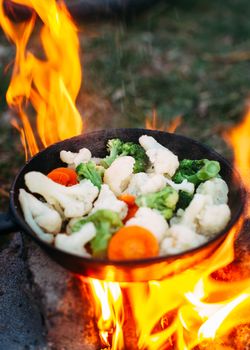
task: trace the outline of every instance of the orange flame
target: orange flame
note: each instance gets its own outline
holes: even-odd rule
[[[124,305],[123,293],[126,293],[136,327],[137,342],[135,349],[157,350],[166,349],[190,350],[208,340],[212,341],[216,337],[221,337],[228,333],[235,326],[250,322],[249,310],[250,304],[250,279],[229,283],[215,280],[210,276],[214,271],[227,265],[234,260],[234,252],[233,247],[235,235],[241,229],[242,221],[232,229],[224,243],[211,256],[192,268],[170,277],[163,281],[151,281],[147,283],[125,283],[121,284],[90,279],[89,282],[92,288],[100,337],[102,344],[111,350],[117,350],[130,348],[127,343],[127,338],[123,335],[123,331],[126,319],[130,317]]]
[[[146,129],[155,130],[166,131],[170,133],[174,133],[178,127],[182,124],[182,115],[179,115],[173,118],[170,123],[166,124],[167,123],[162,123],[160,126],[159,123],[157,113],[157,112],[154,108],[153,110],[152,117],[146,117],[145,122],[145,127]]]
[[[33,155],[38,152],[41,147],[46,147],[54,142],[80,134],[82,130],[82,120],[75,103],[81,84],[81,69],[79,55],[79,43],[76,29],[65,6],[62,2],[58,3],[54,0],[45,0],[41,1],[31,0],[15,0],[11,2],[27,6],[33,10],[29,20],[19,23],[14,23],[8,18],[4,10],[4,1],[0,0],[0,24],[7,37],[16,45],[16,55],[11,82],[6,95],[9,106],[16,110],[20,116],[21,126],[17,127],[21,131],[22,143],[25,147],[26,155]],[[43,22],[40,35],[43,52],[45,59],[41,59],[35,56],[27,47],[38,16]],[[36,112],[36,124],[33,128],[31,120],[28,116],[29,106],[28,101]],[[33,130],[37,130],[39,138],[38,142]]]
[[[96,313],[98,320],[97,324],[99,329],[100,338],[102,345],[110,347],[115,350],[124,350],[124,341],[123,337],[122,326],[124,321],[124,317],[123,302],[122,293],[120,288],[119,283],[109,282],[105,282],[94,279],[90,279],[90,284],[95,300]],[[111,336],[111,341],[109,339]]]
[[[246,114],[242,121],[235,127],[229,130],[224,133],[225,140],[231,145],[234,151],[234,162],[236,168],[240,174],[245,187],[250,192],[250,175],[249,177],[250,169],[250,144],[249,140],[250,132],[250,108]],[[248,206],[248,211],[247,216],[250,217],[250,206]]]
[[[240,232],[245,217],[241,217],[239,223],[232,228],[223,244],[210,256],[194,267],[172,276],[162,281],[150,281],[146,283],[128,283],[120,284],[119,294],[120,298],[119,303],[113,301],[112,294],[113,282],[98,282],[98,286],[104,288],[105,294],[97,294],[97,285],[89,278],[93,291],[93,297],[99,308],[96,308],[96,315],[100,332],[109,333],[114,330],[114,326],[118,321],[117,336],[124,341],[118,346],[112,342],[112,338],[107,342],[102,341],[103,345],[107,346],[110,350],[131,348],[127,343],[127,337],[123,336],[126,332],[126,323],[131,316],[122,301],[122,295],[126,295],[127,304],[132,311],[133,321],[135,325],[136,343],[133,348],[141,350],[156,350],[169,349],[187,350],[196,349],[200,346],[204,349],[210,349],[215,339],[221,339],[230,333],[234,327],[250,323],[250,279],[245,279],[229,282],[217,280],[212,276],[216,271],[227,266],[234,261],[234,243],[236,235]],[[249,171],[250,163],[250,110],[242,123],[227,133],[227,140],[234,146],[236,167],[239,171],[246,187],[250,189]],[[157,118],[155,112],[151,124],[145,125],[150,128],[157,128]],[[99,306],[105,304],[109,311],[108,319],[105,319],[105,314]],[[221,343],[220,349],[229,349]],[[110,330],[106,327],[109,323]]]

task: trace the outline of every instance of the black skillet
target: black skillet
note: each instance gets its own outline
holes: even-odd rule
[[[217,153],[209,148],[193,140],[179,135],[158,131],[139,129],[109,129],[85,134],[55,144],[40,152],[31,159],[21,170],[15,179],[10,192],[10,209],[8,214],[1,214],[0,219],[0,234],[10,232],[19,229],[23,232],[28,234],[47,252],[50,257],[69,270],[78,274],[95,278],[121,282],[159,280],[190,267],[207,257],[221,244],[227,235],[230,229],[238,220],[243,211],[245,199],[245,192],[242,184],[239,175],[225,159]],[[108,139],[115,138],[120,138],[125,141],[129,141],[138,142],[138,138],[144,134],[152,136],[160,143],[166,146],[176,154],[179,158],[200,159],[204,158],[218,160],[221,166],[221,175],[227,183],[229,187],[229,204],[231,211],[231,219],[225,229],[208,242],[197,248],[189,250],[180,254],[156,257],[151,259],[123,261],[112,261],[80,257],[60,250],[40,240],[26,223],[23,217],[18,200],[19,189],[25,187],[24,182],[24,175],[30,171],[39,171],[46,174],[55,168],[64,165],[60,160],[59,154],[61,150],[68,150],[76,152],[83,147],[89,148],[94,156],[98,157],[102,157],[106,155],[106,144]]]

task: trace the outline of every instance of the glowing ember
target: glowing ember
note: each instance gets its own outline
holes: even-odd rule
[[[179,115],[174,118],[173,118],[171,122],[167,124],[166,123],[162,123],[160,126],[159,123],[156,110],[154,108],[153,110],[152,117],[146,117],[145,122],[145,128],[151,130],[155,130],[166,131],[172,133],[174,133],[179,126],[181,125],[182,121],[182,117],[183,116]]]
[[[0,24],[6,35],[16,45],[16,54],[12,78],[7,93],[7,103],[19,113],[21,124],[17,127],[21,134],[21,139],[26,151],[26,156],[36,154],[40,147],[45,147],[55,142],[80,134],[82,130],[82,120],[75,103],[81,84],[81,69],[78,51],[79,45],[76,29],[64,4],[53,0],[38,1],[34,0],[14,0],[13,3],[25,5],[33,10],[31,17],[27,21],[19,23],[12,22],[5,14],[3,0],[0,0]],[[27,47],[28,43],[36,22],[37,16],[43,21],[40,37],[45,59],[37,58]],[[33,130],[28,113],[28,105],[28,101],[36,112],[36,126]],[[34,135],[34,129],[38,132],[40,141]],[[17,122],[13,122],[16,127]]]

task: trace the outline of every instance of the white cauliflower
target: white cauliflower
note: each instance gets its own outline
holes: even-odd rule
[[[184,225],[180,224],[176,224],[169,228],[167,233],[168,237],[164,238],[160,246],[160,254],[162,255],[173,254],[177,254],[182,252],[196,247],[201,245],[206,242],[207,239],[190,228]]]
[[[118,196],[126,189],[133,173],[133,168],[135,163],[135,159],[133,157],[127,156],[122,156],[124,157],[119,157],[113,161],[113,162],[109,168],[105,170],[103,179],[105,184],[109,185],[110,189]]]
[[[212,204],[214,205],[209,205],[205,207],[203,211],[199,214],[198,219],[199,226],[198,227],[198,232],[199,232],[204,235],[208,236],[212,236],[217,233],[224,229],[229,221],[231,215],[230,210],[227,204],[218,204],[216,205]]]
[[[177,191],[184,191],[188,193],[193,194],[194,192],[194,184],[190,182],[187,181],[187,179],[183,180],[180,184],[177,184],[171,180],[167,178],[166,179],[166,183],[170,186]]]
[[[26,174],[25,177],[25,181],[26,185],[31,192],[39,194],[50,204],[57,208],[62,209],[64,214],[66,218],[80,217],[88,213],[92,208],[92,204],[98,194],[98,188],[93,185],[90,180],[83,180],[78,184],[68,187],[58,184],[50,179],[45,175],[39,172],[32,171]]]
[[[110,189],[108,185],[104,184],[103,184],[97,200],[95,201],[94,206],[91,212],[91,214],[101,209],[105,209],[113,211],[118,213],[121,219],[123,219],[127,216],[128,208],[125,202],[117,199],[113,192]]]
[[[57,211],[49,207],[47,204],[40,201],[35,197],[23,189],[20,189],[19,194],[19,200],[24,216],[25,220],[31,228],[37,235],[41,240],[48,243],[52,243],[54,238],[53,234],[60,232],[61,227],[62,223],[62,219]]]
[[[142,208],[139,208],[134,217],[127,221],[125,226],[139,226],[143,227],[147,229],[157,238],[158,242],[161,242],[167,232],[168,226],[167,222],[160,213],[152,209],[144,207],[140,207]]]
[[[214,205],[215,204],[226,204],[228,201],[228,187],[226,183],[223,179],[219,178],[213,178],[213,179],[206,181],[198,186],[196,193],[202,194],[205,195],[209,195],[212,197]]]
[[[137,196],[144,194],[157,192],[163,189],[166,185],[166,179],[163,175],[159,174],[150,174],[144,173],[140,172],[142,173],[133,174],[130,182],[128,187],[124,192]]]
[[[182,224],[192,228],[197,229],[199,214],[204,210],[207,205],[212,205],[212,200],[211,196],[198,194],[195,194],[192,200],[189,205],[183,213],[183,215],[181,221]]]
[[[178,216],[171,219],[171,225],[180,224],[202,235],[211,236],[221,231],[226,225],[230,219],[230,210],[227,204],[214,204],[212,196],[208,195],[199,194],[195,194],[191,202],[185,211],[179,212]]]
[[[102,160],[102,158],[94,157],[92,157],[91,160],[92,161],[97,165],[100,165]]]
[[[153,166],[156,173],[163,174],[167,174],[171,177],[174,175],[179,165],[178,157],[172,152],[168,149],[160,144],[152,137],[150,136],[144,135],[139,138],[139,142],[143,148],[144,148],[149,159]]]
[[[142,188],[148,180],[149,175],[143,172],[138,172],[140,173],[133,174],[131,177],[131,179],[128,186],[125,190],[124,192],[135,196],[139,196],[141,194],[141,190]]]
[[[66,252],[83,257],[90,257],[91,255],[86,251],[85,247],[86,243],[87,243],[95,237],[96,233],[96,229],[94,224],[90,222],[83,225],[79,231],[71,234],[72,235],[62,234],[58,234],[55,238],[55,247]]]
[[[91,152],[86,148],[81,148],[78,153],[74,153],[74,152],[62,150],[60,153],[60,158],[63,162],[68,164],[71,168],[75,168],[81,163],[85,163],[91,160]]]

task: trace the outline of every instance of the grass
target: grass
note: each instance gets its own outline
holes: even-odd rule
[[[230,157],[230,151],[221,137],[222,132],[239,121],[245,112],[250,90],[250,20],[250,4],[248,0],[208,1],[194,1],[177,0],[168,2],[164,1],[139,17],[122,22],[80,23],[80,38],[84,71],[84,82],[78,100],[78,104],[88,130],[106,127],[119,127],[144,126],[146,116],[152,115],[152,110],[156,109],[160,124],[167,124],[177,116],[182,115],[184,120],[177,132],[197,139],[211,146],[224,155]],[[2,117],[0,132],[1,162],[0,187],[7,191],[14,176],[24,159],[17,132],[12,130],[6,117]],[[1,99],[0,105],[1,113],[6,116],[6,107],[2,100],[9,77],[3,76],[4,59],[0,66],[1,82],[0,87]],[[7,198],[1,196],[0,209],[6,208]],[[13,53],[6,58],[8,62]]]

